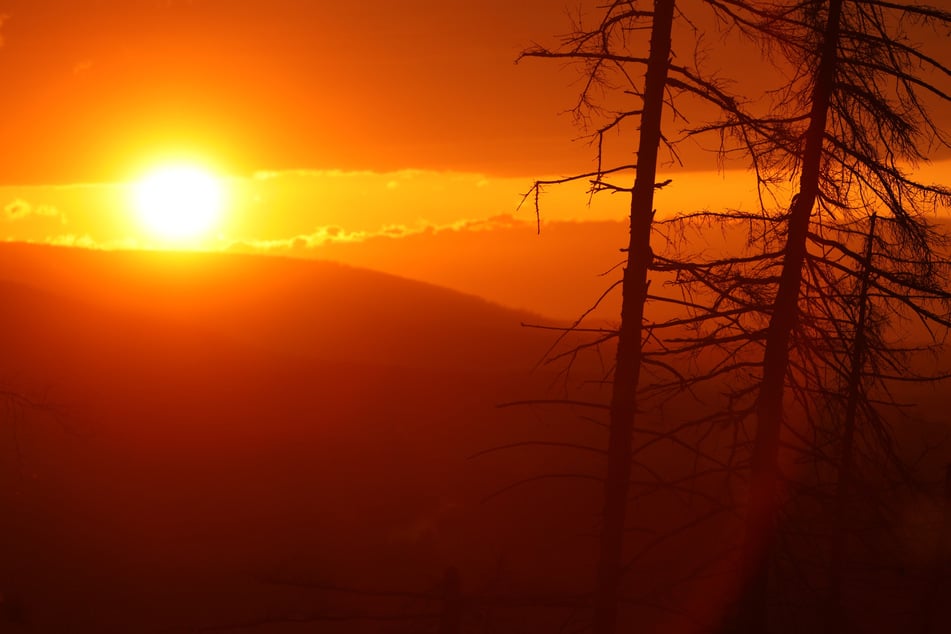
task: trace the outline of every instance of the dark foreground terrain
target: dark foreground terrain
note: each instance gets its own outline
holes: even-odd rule
[[[461,614],[461,632],[575,631],[583,625],[595,551],[602,429],[597,408],[554,406],[496,407],[513,400],[561,397],[561,378],[547,367],[531,372],[553,335],[521,327],[519,322],[540,319],[445,289],[331,263],[233,255],[107,253],[17,245],[0,246],[0,379],[6,392],[0,422],[0,632],[435,632]],[[729,569],[716,558],[733,541],[738,527],[736,512],[713,512],[736,494],[733,486],[703,475],[662,491],[657,483],[693,469],[689,451],[647,447],[638,470],[628,618],[653,632],[702,632],[732,601]],[[855,574],[869,586],[854,586],[857,618],[881,631],[921,620],[922,609],[950,602],[934,579],[940,489],[933,495],[900,493],[897,517],[883,518],[879,526],[902,535],[890,556]],[[643,423],[661,430],[683,413],[674,406]],[[948,400],[932,389],[913,396],[938,411]],[[802,610],[790,609],[790,629],[811,627]],[[784,553],[815,558],[799,537]],[[806,607],[817,601],[803,586],[789,595]],[[924,459],[934,474],[943,466],[940,449]],[[597,377],[599,370],[581,364],[576,371]]]

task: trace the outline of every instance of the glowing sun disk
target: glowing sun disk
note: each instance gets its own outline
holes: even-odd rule
[[[221,182],[210,173],[197,167],[187,166],[173,166],[160,169],[150,173],[134,185],[135,207],[141,221],[153,235],[164,239],[181,240],[196,238],[208,232],[216,223],[221,212],[223,195]]]

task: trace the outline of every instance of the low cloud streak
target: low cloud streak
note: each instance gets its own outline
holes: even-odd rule
[[[349,231],[337,225],[322,226],[309,233],[276,240],[236,240],[225,246],[226,250],[277,255],[287,255],[303,257],[319,257],[321,247],[333,244],[360,243],[379,238],[400,239],[423,234],[437,234],[448,231],[459,232],[478,232],[529,224],[528,221],[518,219],[510,215],[500,215],[486,219],[467,219],[447,224],[421,223],[411,226],[400,224],[391,224],[385,225],[374,231]]]
[[[39,205],[34,205],[20,197],[10,202],[4,206],[4,215],[6,220],[11,221],[17,221],[25,219],[31,216],[54,218],[60,218],[65,224],[65,218],[55,206],[43,204]]]

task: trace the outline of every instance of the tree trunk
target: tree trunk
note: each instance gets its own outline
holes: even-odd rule
[[[866,355],[869,282],[871,274],[876,220],[877,216],[873,214],[870,219],[869,230],[860,281],[859,308],[850,360],[847,400],[844,414],[842,436],[838,460],[836,491],[833,513],[834,519],[830,544],[830,577],[828,602],[825,617],[825,634],[841,634],[846,631],[845,614],[841,596],[842,580],[846,559],[845,553],[848,543],[848,508],[850,504],[853,478],[854,442],[858,406],[861,395],[862,379]]]
[[[793,199],[789,214],[787,239],[781,276],[766,337],[762,380],[756,408],[757,425],[751,467],[751,486],[744,539],[742,569],[743,594],[739,606],[738,623],[739,631],[760,634],[767,632],[768,579],[777,508],[778,457],[783,417],[783,401],[785,378],[788,367],[790,335],[796,322],[809,225],[818,192],[822,165],[822,153],[830,100],[835,82],[839,28],[843,0],[829,0],[822,50],[813,90],[809,124],[806,134],[798,194]]]
[[[626,265],[623,273],[621,318],[611,399],[607,474],[605,479],[599,556],[593,607],[593,634],[612,634],[616,629],[619,587],[623,571],[623,549],[631,469],[633,430],[637,409],[637,392],[642,356],[642,326],[648,283],[647,276],[652,257],[650,242],[658,150],[661,140],[661,119],[670,58],[672,25],[675,0],[655,0],[650,43],[650,56],[646,72],[635,181],[631,196],[630,233]]]

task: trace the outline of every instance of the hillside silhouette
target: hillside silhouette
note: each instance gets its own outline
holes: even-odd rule
[[[555,492],[501,499],[488,514],[480,499],[543,463],[523,455],[482,463],[465,459],[478,450],[538,432],[539,422],[495,404],[544,390],[552,377],[528,372],[549,343],[544,335],[519,327],[527,315],[437,287],[336,264],[233,255],[97,252],[6,244],[0,250],[3,355],[0,370],[4,388],[35,403],[9,402],[0,435],[3,523],[1,592],[25,632],[144,632],[241,622],[292,608],[287,589],[265,580],[272,577],[306,578],[325,583],[428,587],[452,564],[489,579],[505,552],[515,570],[548,546],[541,527],[555,517]]]
[[[130,330],[143,333],[156,322],[188,326],[213,338],[221,338],[281,354],[329,360],[369,361],[375,364],[468,369],[524,369],[527,356],[545,351],[540,337],[521,336],[520,321],[538,321],[538,316],[508,310],[476,297],[422,283],[331,262],[183,252],[110,252],[11,244],[0,247],[0,278],[126,315]],[[143,318],[142,327],[135,327],[135,319]]]
[[[374,632],[418,630],[431,621],[402,621],[403,615],[430,614],[439,602],[347,594],[327,588],[438,592],[447,569],[461,570],[463,590],[479,596],[508,597],[491,626],[498,632],[554,630],[584,598],[597,528],[597,451],[605,441],[598,410],[559,405],[498,408],[520,398],[564,398],[561,366],[534,368],[556,334],[519,326],[542,318],[429,284],[328,262],[230,254],[102,252],[12,244],[1,246],[0,381],[8,394],[0,435],[0,503],[7,519],[0,529],[0,584],[5,632],[103,632],[274,631]],[[692,452],[648,443],[638,454],[637,491],[642,510],[630,539],[645,574],[631,592],[647,598],[680,573],[676,566],[707,557],[738,531],[736,515],[719,515],[652,547],[655,539],[694,516],[698,503],[729,497],[716,474],[696,476]],[[931,560],[932,522],[939,498],[903,497],[901,530],[917,537],[915,553],[891,552],[912,580],[892,602],[914,609]],[[896,399],[921,403],[932,427],[906,426],[898,444],[911,456],[946,439],[940,390],[922,387],[895,394]],[[731,586],[714,574],[681,585],[677,597],[686,610],[710,616],[726,606]],[[643,427],[661,432],[717,403],[719,385],[695,401],[682,397],[644,416]],[[572,396],[604,402],[598,383],[579,390],[578,383],[603,372],[595,354],[576,360]],[[658,631],[693,631],[689,620],[647,606],[639,616]],[[656,487],[654,477],[690,477],[690,496]],[[361,618],[369,602],[378,613],[400,616],[392,627]],[[924,464],[926,475],[943,469],[941,452],[930,452]],[[713,430],[723,451],[728,453],[731,430]],[[889,584],[897,579],[894,567],[883,574]]]

